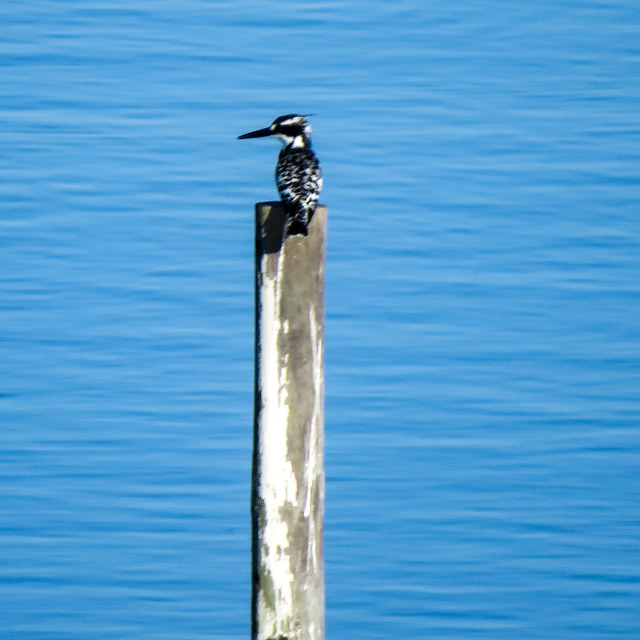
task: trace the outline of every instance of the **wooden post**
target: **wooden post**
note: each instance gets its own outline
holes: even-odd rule
[[[323,562],[324,458],[324,270],[327,209],[324,205],[317,208],[307,237],[291,236],[282,243],[284,215],[280,202],[256,203],[256,313],[254,443],[252,481],[252,640],[324,640],[324,575]]]

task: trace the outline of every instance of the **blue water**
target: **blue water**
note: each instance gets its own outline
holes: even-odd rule
[[[305,2],[7,0],[0,10],[0,638],[23,640],[247,638],[249,631],[249,483],[252,418],[253,320],[253,202],[274,199],[275,142],[234,139],[286,112],[313,113],[314,146],[323,163],[330,219],[326,291],[326,533],[327,639],[640,639],[640,9],[634,0],[603,1]]]

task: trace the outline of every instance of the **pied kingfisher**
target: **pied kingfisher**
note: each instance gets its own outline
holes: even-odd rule
[[[285,238],[289,235],[308,235],[308,226],[315,211],[323,181],[319,162],[311,147],[311,128],[303,115],[290,114],[276,118],[270,126],[239,136],[240,139],[274,136],[280,139],[284,146],[280,151],[275,173],[277,186],[287,218],[285,230]]]

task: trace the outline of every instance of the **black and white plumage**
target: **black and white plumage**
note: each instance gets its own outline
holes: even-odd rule
[[[315,211],[323,181],[319,162],[311,147],[311,128],[303,115],[290,114],[276,118],[270,126],[239,136],[238,139],[244,139],[271,136],[279,138],[284,145],[279,154],[276,170],[276,183],[287,218],[285,235],[308,235],[308,227]]]

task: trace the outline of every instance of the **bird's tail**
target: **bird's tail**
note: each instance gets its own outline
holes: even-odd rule
[[[288,236],[295,235],[299,235],[308,236],[308,224],[302,220],[294,218],[290,218],[287,226],[286,235]]]

